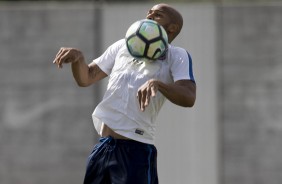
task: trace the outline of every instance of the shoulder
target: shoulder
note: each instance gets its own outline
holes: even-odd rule
[[[169,53],[173,55],[173,56],[184,55],[188,55],[189,53],[187,50],[181,47],[170,45],[169,46]]]
[[[113,60],[117,54],[124,45],[125,47],[125,39],[121,39],[113,43],[109,46],[108,47],[102,55],[103,56],[111,57]]]
[[[192,65],[192,59],[189,53],[186,49],[180,47],[172,46],[170,45],[167,56],[167,62],[169,63],[171,72],[173,77],[174,81],[183,80],[190,80],[195,81],[194,79]]]
[[[124,46],[125,44],[125,39],[121,39],[117,41],[112,44],[109,48],[120,48]]]
[[[191,62],[192,60],[190,53],[185,49],[184,48],[171,45],[170,44],[168,50],[168,54],[167,56],[169,61],[171,62],[180,61],[184,61]]]
[[[112,44],[115,46],[119,46],[117,47],[125,45],[125,43],[126,43],[124,38],[122,39],[121,39],[117,41],[114,43]]]

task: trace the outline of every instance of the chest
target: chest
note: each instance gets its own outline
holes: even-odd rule
[[[114,67],[113,67],[110,78],[116,79],[115,78],[121,79],[122,78],[127,84],[136,85],[138,86],[150,79],[155,79],[168,83],[172,82],[172,78],[169,64],[167,61],[163,60],[151,61],[153,62],[147,61],[137,60],[132,57],[126,50],[125,50],[116,56],[115,61]]]

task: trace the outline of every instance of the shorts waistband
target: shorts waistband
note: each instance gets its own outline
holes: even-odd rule
[[[116,144],[121,145],[135,145],[147,147],[150,146],[155,146],[151,144],[144,143],[137,141],[129,139],[114,139],[113,137],[109,136],[106,137],[102,137],[99,139],[99,143],[100,141],[101,143],[103,142],[107,143],[106,142],[110,143],[113,142]]]

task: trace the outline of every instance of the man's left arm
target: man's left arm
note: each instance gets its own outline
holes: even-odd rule
[[[160,81],[153,79],[151,79],[144,84],[138,89],[137,98],[138,98],[141,111],[144,111],[147,106],[148,106],[150,102],[150,98],[155,96],[158,91],[159,91],[169,100],[173,103],[180,106],[185,107],[191,107],[194,105],[196,98],[196,84],[191,80],[179,80],[171,84],[166,84]]]

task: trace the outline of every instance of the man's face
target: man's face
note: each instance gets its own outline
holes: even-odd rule
[[[156,21],[157,23],[163,26],[166,31],[167,31],[167,28],[170,24],[170,18],[168,14],[168,11],[166,11],[165,7],[164,7],[160,5],[157,5],[155,6],[150,10],[149,11],[147,14],[146,18],[149,19]]]

